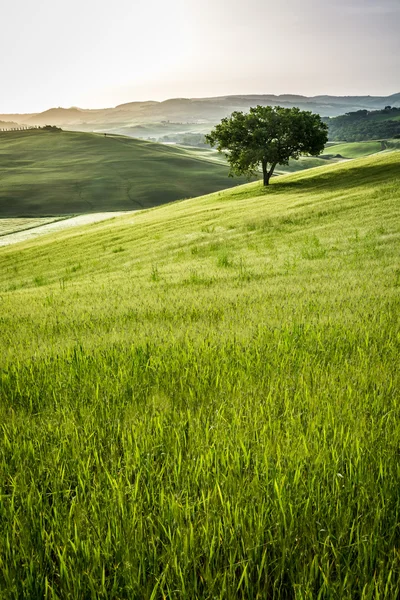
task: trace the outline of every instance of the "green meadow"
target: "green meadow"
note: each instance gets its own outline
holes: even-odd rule
[[[157,144],[122,136],[54,130],[0,131],[0,217],[44,217],[97,212],[134,210],[147,208],[174,200],[196,196],[237,185],[238,181],[228,177],[228,170],[225,165],[186,149]]]
[[[384,139],[386,140],[376,141],[352,142],[344,143],[340,142],[328,144],[322,155],[325,159],[339,155],[344,158],[349,159],[365,157],[374,154],[385,151],[400,150],[400,141],[398,140]]]
[[[395,599],[400,595],[400,366],[400,152],[385,153],[275,178],[266,190],[257,182],[0,249],[0,598],[93,599],[342,599]]]
[[[359,158],[377,153],[386,148],[380,141],[368,141],[364,142],[337,143],[326,148],[323,155],[340,155],[344,158]]]
[[[326,148],[323,154],[330,156],[333,152],[336,156],[338,154],[345,158],[359,158],[380,152],[382,149],[382,145],[380,141],[368,141],[364,142],[359,142],[341,143],[335,144]]]

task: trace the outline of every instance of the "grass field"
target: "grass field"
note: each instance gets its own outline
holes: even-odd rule
[[[352,142],[345,143],[339,142],[329,143],[321,156],[327,157],[339,155],[346,159],[362,158],[376,153],[396,150],[400,150],[400,141],[395,139],[384,139],[386,140],[376,141]]]
[[[274,179],[267,190],[257,183],[147,211],[0,250],[0,598],[267,599],[394,599],[400,595],[400,414],[400,212],[400,152],[392,152]]]
[[[110,211],[130,210],[146,208],[174,200],[195,196],[233,186],[245,181],[229,178],[227,168],[223,165],[193,153],[189,150],[152,143],[121,136],[62,131],[29,130],[31,131],[0,132],[0,217],[39,217]]]
[[[382,143],[379,141],[368,141],[362,142],[339,143],[332,146],[327,147],[322,155],[340,154],[343,158],[359,158],[380,152],[382,149]]]

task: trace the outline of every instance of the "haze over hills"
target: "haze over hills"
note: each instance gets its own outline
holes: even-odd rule
[[[246,110],[257,104],[291,107],[295,106],[318,113],[327,117],[337,116],[347,112],[365,109],[370,110],[381,109],[388,105],[400,105],[400,92],[389,96],[336,96],[324,95],[312,97],[297,95],[238,95],[204,98],[174,98],[163,101],[132,102],[119,105],[113,108],[98,109],[64,108],[51,108],[41,113],[19,114],[0,114],[0,121],[11,121],[23,125],[54,125],[87,131],[101,131],[108,130],[124,132],[124,128],[142,123],[158,123],[164,121],[177,121],[181,124],[212,125],[235,110]]]
[[[20,125],[18,123],[11,121],[4,121],[0,120],[0,130],[5,129],[16,128]]]

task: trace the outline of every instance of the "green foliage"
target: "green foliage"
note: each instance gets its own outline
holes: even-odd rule
[[[333,140],[354,142],[367,140],[395,138],[400,135],[400,108],[387,107],[386,109],[374,111],[362,110],[352,112],[336,117],[322,119],[329,126],[329,139]]]
[[[390,599],[400,597],[399,470],[400,424],[400,264],[400,151],[274,179],[267,194],[260,181],[213,195],[177,203],[0,250],[0,600],[43,599],[239,600]]]
[[[305,154],[318,155],[323,151],[327,138],[327,127],[321,120],[319,115],[296,108],[288,108],[264,106],[251,107],[248,114],[237,111],[230,116],[223,119],[204,139],[212,146],[216,146],[219,151],[225,151],[227,159],[231,167],[231,174],[252,176],[257,174],[260,164],[262,168],[264,185],[268,185],[271,177],[277,165],[288,165],[290,159],[296,159]]]
[[[61,128],[54,125],[46,125],[40,128],[40,129],[46,132],[51,132],[56,133],[62,131],[62,129]]]

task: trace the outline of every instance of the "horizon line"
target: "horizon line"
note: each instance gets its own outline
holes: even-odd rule
[[[400,95],[400,91],[388,95],[360,94],[337,95],[329,93],[308,96],[303,94],[289,93],[278,94],[270,93],[243,93],[225,94],[214,96],[186,96],[169,97],[162,100],[154,100],[150,99],[144,100],[134,100],[111,106],[106,106],[95,108],[84,108],[76,105],[72,105],[68,107],[62,106],[52,106],[43,110],[30,112],[1,112],[0,115],[38,115],[51,110],[67,110],[96,111],[111,110],[131,104],[143,104],[148,103],[161,104],[168,101],[181,100],[196,101],[237,97],[273,97],[278,99],[282,97],[289,96],[297,98],[304,98],[310,100],[321,98],[341,98],[345,99],[354,98],[391,98],[389,97]]]

